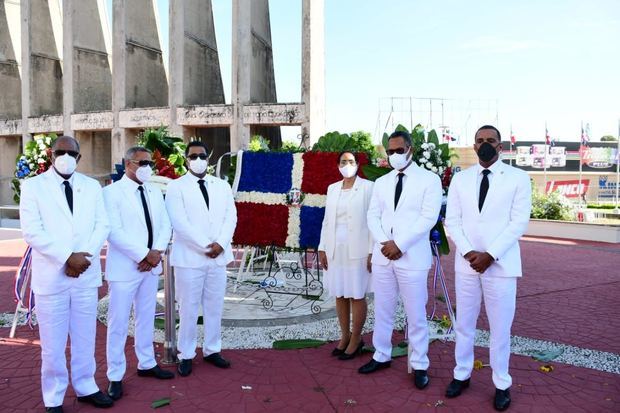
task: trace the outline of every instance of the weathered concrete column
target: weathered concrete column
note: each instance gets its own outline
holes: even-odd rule
[[[0,120],[15,119],[21,118],[21,81],[19,71],[19,63],[16,56],[14,43],[9,30],[7,10],[4,0],[0,0]],[[14,19],[14,13],[19,11],[19,6],[10,3],[8,7],[12,8],[9,11]]]
[[[75,135],[71,129],[71,114],[76,113],[111,110],[111,94],[112,86],[111,71],[108,57],[109,33],[103,28],[107,26],[107,16],[103,15],[105,0],[63,0],[63,19],[64,57],[63,90],[64,134]]]
[[[133,108],[166,107],[168,103],[168,86],[159,37],[157,30],[157,17],[155,13],[155,0],[113,0],[113,75],[112,108],[114,116],[114,127],[112,133],[112,158],[115,162],[121,159],[126,147],[134,143],[137,130],[127,130],[121,127],[119,120],[119,112],[124,109]]]
[[[231,150],[234,151],[247,147],[250,137],[250,127],[243,124],[243,105],[250,103],[251,71],[252,55],[251,32],[251,6],[252,0],[233,0],[232,15],[232,86],[231,90],[233,109],[233,124],[231,128]]]
[[[325,111],[325,79],[324,56],[324,0],[302,0],[302,101],[305,106],[306,121],[302,126],[302,135],[309,140],[305,145],[310,145],[325,133],[326,126]]]
[[[194,128],[184,128],[177,123],[177,108],[184,106],[214,104],[221,104],[225,102],[213,19],[212,4],[210,0],[171,0],[169,4],[170,25],[169,46],[169,79],[170,130],[175,134],[187,137],[196,135]]]

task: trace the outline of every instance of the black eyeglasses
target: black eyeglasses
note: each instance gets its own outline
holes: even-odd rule
[[[397,154],[404,154],[406,150],[408,149],[400,147],[402,148],[391,149],[387,149],[386,152],[388,155]]]
[[[74,158],[76,158],[79,156],[79,152],[70,150],[55,150],[54,153],[55,156],[58,157],[62,156],[66,154]]]
[[[149,160],[141,160],[139,161],[135,160],[131,160],[129,161],[135,164],[138,164],[140,167],[147,166],[153,167],[154,166],[154,162]]]
[[[208,157],[206,153],[202,153],[198,154],[195,153],[193,154],[188,155],[188,159],[193,160],[199,159],[204,160],[206,160]]]

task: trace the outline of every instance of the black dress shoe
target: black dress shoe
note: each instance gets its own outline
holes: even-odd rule
[[[110,381],[108,388],[108,396],[113,400],[118,400],[122,397],[123,393],[122,386],[122,382],[120,381]]]
[[[214,353],[210,355],[202,358],[204,361],[210,363],[219,368],[229,368],[231,364],[230,363],[230,362],[226,360],[222,357],[220,353]]]
[[[510,405],[511,400],[510,395],[509,389],[504,390],[496,389],[495,397],[494,402],[494,408],[498,411],[503,411],[507,409]]]
[[[192,371],[192,360],[190,359],[181,359],[178,367],[178,371],[179,375],[185,377],[190,375]]]
[[[141,377],[154,377],[158,379],[170,379],[174,378],[174,373],[163,369],[157,365],[152,368],[144,370],[138,369],[136,374]]]
[[[463,380],[453,379],[449,385],[446,390],[445,396],[448,398],[452,398],[457,397],[461,394],[464,389],[468,388],[470,383],[470,379]]]
[[[63,409],[62,406],[56,406],[54,407],[46,407],[46,412],[59,413],[63,413]]]
[[[76,397],[79,402],[88,403],[92,405],[97,408],[107,408],[112,407],[114,402],[111,398],[100,391],[87,396]]]
[[[421,390],[427,387],[429,383],[429,378],[426,370],[414,370],[414,384],[416,388]]]
[[[337,347],[333,349],[331,353],[332,356],[339,356],[345,353],[345,349],[340,349]]]
[[[337,358],[340,360],[349,360],[354,359],[357,355],[361,354],[363,348],[365,344],[364,341],[361,341],[355,351],[351,354],[344,352]]]
[[[361,374],[369,374],[379,370],[384,369],[390,367],[391,363],[391,361],[381,362],[376,361],[372,358],[371,361],[359,368],[358,371]]]

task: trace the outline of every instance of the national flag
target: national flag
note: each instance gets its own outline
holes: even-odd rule
[[[257,246],[274,246],[290,248],[317,248],[319,244],[321,227],[324,215],[327,189],[329,185],[342,179],[337,167],[338,153],[327,152],[285,153],[243,151],[237,158],[237,166],[240,170],[233,186],[236,204],[238,220],[233,240],[234,244]],[[369,163],[366,155],[360,155],[360,166]]]
[[[546,127],[545,132],[545,141],[546,145],[550,145],[551,143],[551,139],[548,131]]]
[[[449,142],[456,141],[456,138],[453,137],[449,128],[445,128],[443,134],[443,141],[445,142]]]
[[[516,138],[511,128],[510,137],[510,141],[512,145],[515,145],[516,143]]]
[[[588,146],[589,140],[588,132],[587,130],[589,126],[590,125],[587,125],[585,130],[583,127],[583,125],[582,124],[581,131],[581,145],[584,146]]]

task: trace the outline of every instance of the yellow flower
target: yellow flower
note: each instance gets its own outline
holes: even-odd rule
[[[554,369],[555,368],[551,365],[541,365],[539,368],[540,371],[546,373],[552,372]]]

